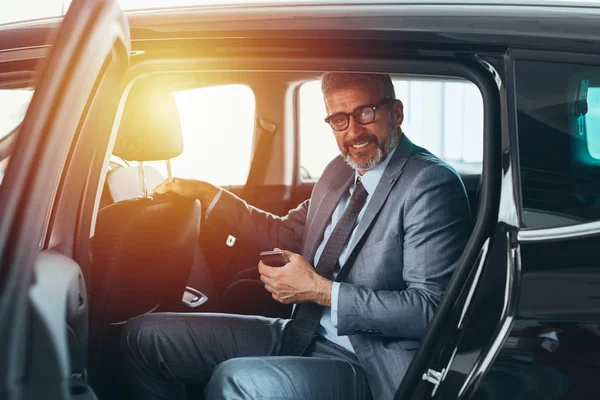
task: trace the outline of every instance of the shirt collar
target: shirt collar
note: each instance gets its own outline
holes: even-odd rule
[[[354,184],[356,185],[356,181],[359,176],[362,183],[368,194],[371,195],[373,194],[388,164],[393,155],[398,147],[397,145],[388,155],[383,161],[373,168],[365,173],[364,175],[360,176],[357,170],[355,174]]]

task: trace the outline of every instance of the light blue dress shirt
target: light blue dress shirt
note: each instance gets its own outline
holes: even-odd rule
[[[385,160],[361,176],[356,171],[354,183],[347,192],[341,198],[324,233],[323,240],[317,249],[314,260],[314,265],[316,266],[327,242],[335,226],[344,213],[356,185],[356,179],[360,176],[361,181],[368,194],[367,199],[357,218],[357,221],[349,239],[340,254],[339,259],[339,265],[343,266],[349,256],[348,252],[349,244],[352,243],[355,237],[357,227],[387,166],[397,147],[388,154],[388,156]],[[355,352],[347,336],[338,336],[337,329],[337,313],[340,282],[333,282],[331,298],[331,308],[325,308],[323,313],[317,333],[329,340],[353,352]],[[337,277],[338,269],[333,274],[333,281]]]
[[[323,239],[316,251],[314,259],[314,266],[316,266],[327,242],[335,226],[344,213],[356,185],[356,179],[360,176],[361,181],[367,192],[368,196],[364,205],[360,212],[355,226],[348,241],[339,256],[339,265],[342,267],[348,258],[348,244],[353,242],[356,233],[356,229],[389,162],[397,148],[397,147],[390,152],[385,160],[361,176],[355,172],[354,184],[350,187],[349,191],[342,196],[333,214],[330,222],[326,228]],[[355,352],[347,336],[338,336],[337,331],[337,313],[340,282],[333,282],[331,298],[332,308],[325,308],[323,313],[317,333],[329,340],[353,352]],[[207,218],[221,196],[222,190],[219,191],[207,209],[205,218]],[[338,271],[336,270],[333,276],[333,281],[337,277]]]

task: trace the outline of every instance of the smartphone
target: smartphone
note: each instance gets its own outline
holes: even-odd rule
[[[288,259],[282,250],[275,250],[273,251],[265,251],[260,253],[260,258],[265,265],[272,267],[281,267],[287,264],[289,261]]]

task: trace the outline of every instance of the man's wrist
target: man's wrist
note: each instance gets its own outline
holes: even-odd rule
[[[331,307],[331,299],[333,282],[324,278],[320,277],[317,287],[316,300],[317,304],[321,305],[325,307]]]
[[[197,196],[196,196],[201,202],[207,206],[210,204],[218,192],[219,188],[205,182],[198,181],[196,186],[196,190]]]

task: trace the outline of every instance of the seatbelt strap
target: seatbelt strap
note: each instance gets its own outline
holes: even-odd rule
[[[277,125],[263,118],[257,118],[257,129],[258,139],[252,159],[247,181],[242,191],[242,198],[251,204],[254,200],[257,188],[263,184],[266,175],[268,164],[271,158],[271,153],[273,145],[274,139],[277,133]]]

